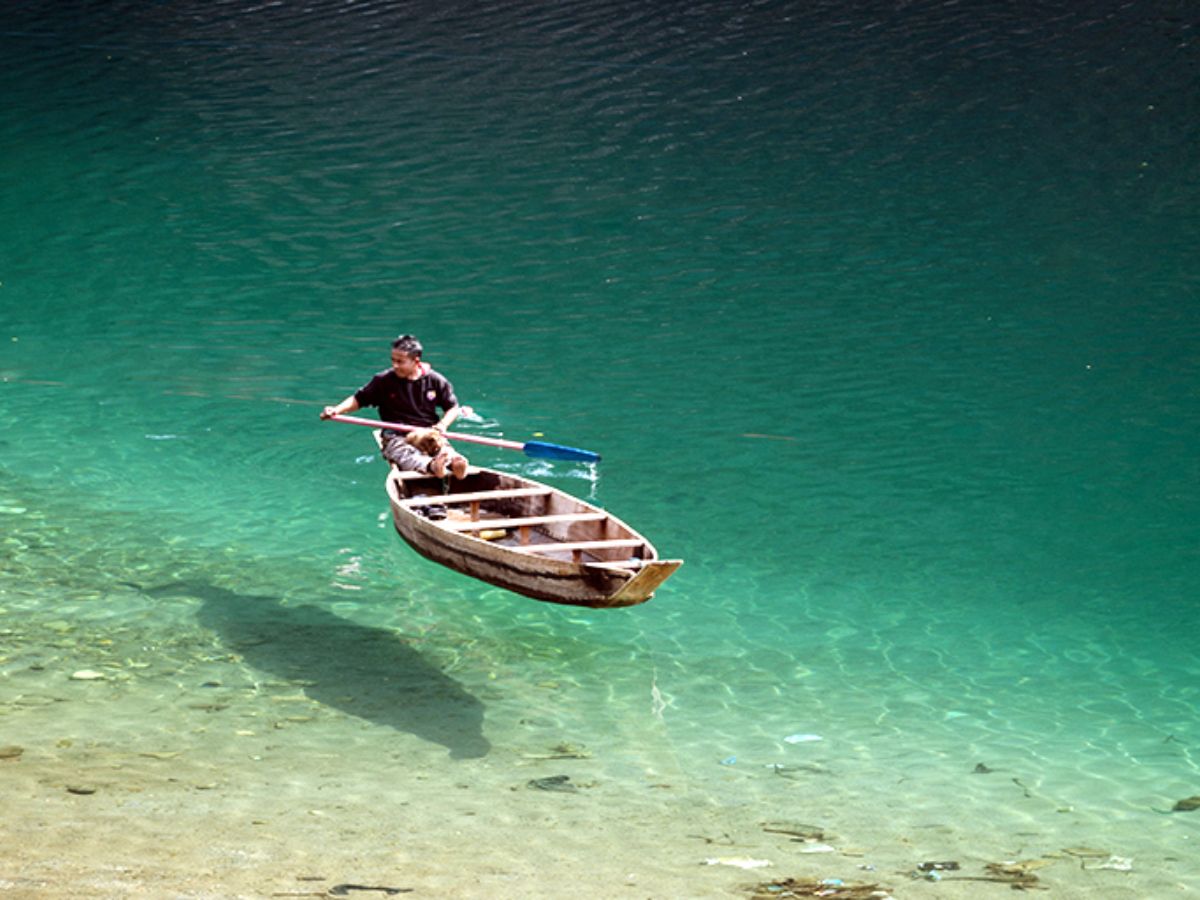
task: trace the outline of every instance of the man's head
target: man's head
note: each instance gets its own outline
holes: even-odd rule
[[[420,360],[423,350],[421,343],[413,335],[402,335],[392,342],[391,356],[392,368],[400,378],[413,379],[418,375],[420,368]]]
[[[392,342],[392,349],[400,351],[416,359],[420,359],[423,352],[423,347],[419,340],[413,335],[405,334],[400,336]]]

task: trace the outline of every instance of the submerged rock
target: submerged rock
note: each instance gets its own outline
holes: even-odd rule
[[[1200,795],[1198,795],[1179,800],[1172,808],[1172,812],[1189,811],[1200,809]]]
[[[543,778],[530,780],[527,784],[529,788],[547,791],[566,792],[577,792],[577,787],[570,783],[570,777],[566,775],[558,775]]]
[[[17,759],[21,757],[24,751],[24,747],[13,745],[0,746],[0,760],[9,759]]]

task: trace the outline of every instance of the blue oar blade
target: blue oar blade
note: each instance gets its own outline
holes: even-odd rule
[[[547,459],[589,462],[598,462],[601,458],[599,454],[592,451],[544,442],[536,441],[529,441],[524,443],[523,448],[525,454],[530,457]]]

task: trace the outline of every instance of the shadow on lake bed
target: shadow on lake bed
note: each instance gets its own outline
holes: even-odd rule
[[[199,624],[217,633],[229,650],[242,656],[249,665],[278,677],[302,683],[306,696],[351,715],[443,745],[454,759],[480,758],[491,749],[482,731],[484,707],[480,701],[391,631],[358,625],[315,606],[284,607],[276,597],[238,593],[206,583],[181,582],[140,589],[152,596],[190,596],[203,602],[197,616]]]

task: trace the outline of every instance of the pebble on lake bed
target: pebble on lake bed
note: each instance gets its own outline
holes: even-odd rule
[[[85,669],[74,672],[70,677],[71,680],[82,681],[87,681],[104,680],[106,676],[102,673],[92,670]]]

